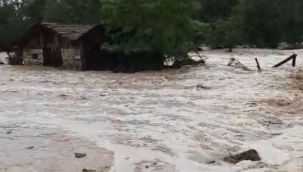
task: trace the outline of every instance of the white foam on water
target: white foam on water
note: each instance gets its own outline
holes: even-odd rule
[[[278,116],[265,105],[259,102],[270,99],[282,99],[295,100],[303,94],[292,87],[293,79],[289,75],[295,71],[289,63],[277,69],[270,68],[275,64],[289,56],[294,52],[298,54],[298,67],[303,67],[303,50],[289,51],[250,49],[237,49],[234,53],[230,54],[223,51],[206,51],[201,53],[208,58],[207,65],[179,70],[171,70],[159,72],[147,72],[132,74],[116,74],[108,72],[84,72],[57,70],[58,69],[27,66],[0,66],[0,108],[0,128],[3,129],[8,120],[12,124],[19,122],[47,128],[53,127],[66,131],[72,135],[96,144],[115,153],[114,164],[117,172],[147,171],[168,172],[198,172],[205,171],[212,172],[261,171],[281,169],[298,170],[302,163],[298,160],[303,154],[303,137],[300,133],[303,127],[302,112],[296,112],[288,113]],[[220,161],[225,156],[243,151],[250,148],[255,148],[263,159],[263,165],[250,161],[232,165]],[[227,66],[230,57],[234,57],[253,71],[245,71]],[[263,72],[258,72],[255,63],[255,56],[259,59]],[[6,141],[5,132],[0,132],[0,136]],[[209,89],[205,89],[196,85],[201,85]],[[0,160],[3,155],[0,151]],[[0,142],[1,147],[6,147]],[[30,135],[36,133],[26,133]]]

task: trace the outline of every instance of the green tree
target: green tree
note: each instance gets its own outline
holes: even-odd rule
[[[239,0],[200,0],[201,8],[201,12],[200,17],[201,21],[209,23],[214,23],[218,21],[219,20],[225,20],[229,18],[231,16],[232,10],[239,2]]]
[[[22,5],[18,2],[13,1],[1,0],[0,3],[0,44],[3,45],[8,44],[17,39],[21,34],[23,29],[26,28],[26,23],[25,25],[24,19],[21,12]]]
[[[281,13],[279,12],[277,7],[280,5],[277,0],[242,0],[239,4],[235,9],[234,17],[236,20],[239,29],[244,33],[244,37],[245,43],[258,46],[259,47],[267,47],[276,48],[281,40],[281,30],[280,17]]]
[[[201,12],[200,20],[206,23],[203,31],[202,36],[204,43],[212,48],[223,48],[225,47],[231,49],[236,45],[241,43],[241,32],[238,28],[237,20],[232,16],[234,8],[239,4],[239,0],[201,0],[200,2],[202,7]]]
[[[112,40],[109,44],[108,47],[120,50],[125,53],[139,52],[140,51],[155,52],[171,56],[183,56],[195,47],[195,39],[199,26],[198,22],[194,20],[196,13],[199,9],[199,3],[195,0],[102,0],[102,7],[103,17],[105,24],[109,29],[110,33],[113,35]]]
[[[44,20],[46,5],[47,4],[49,0],[26,0],[28,1],[23,1],[22,6],[23,4],[22,13],[23,13],[22,15],[26,18],[27,22],[32,23],[30,24],[40,22]]]
[[[48,0],[45,11],[45,18],[47,21],[56,22],[78,24],[95,24],[100,22],[101,14],[101,4],[100,0]]]
[[[284,41],[292,44],[299,43],[303,42],[303,1],[301,0],[290,0],[288,1],[278,0],[276,1],[279,3],[278,10],[281,14],[284,14],[279,17],[280,27],[282,31],[282,40]]]

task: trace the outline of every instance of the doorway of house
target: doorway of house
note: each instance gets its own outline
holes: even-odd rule
[[[51,32],[44,34],[43,47],[43,66],[47,66],[58,67],[62,66],[63,62],[61,50],[60,45],[60,43],[57,35]]]

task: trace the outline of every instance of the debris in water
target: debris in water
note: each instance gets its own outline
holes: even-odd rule
[[[207,90],[212,89],[210,87],[200,84],[193,86],[185,87],[185,89],[202,89]]]
[[[255,58],[255,59],[259,73],[260,71],[261,73],[262,69],[259,62],[258,58]]]
[[[86,100],[88,99],[84,96],[82,96],[78,99],[82,100]]]
[[[245,71],[251,71],[248,67],[243,64],[238,60],[233,57],[230,59],[230,61],[227,66],[233,67],[241,69]]]
[[[85,153],[75,153],[74,156],[75,154],[75,158],[83,158],[87,156],[87,154]]]
[[[223,159],[224,161],[232,164],[236,164],[242,161],[248,160],[253,161],[260,161],[261,159],[261,158],[256,150],[250,150],[239,154],[233,155],[226,157]]]
[[[59,97],[68,97],[68,95],[64,94],[60,94]]]
[[[205,86],[201,84],[198,84],[196,87],[196,88],[201,89],[210,89],[210,87]]]
[[[25,148],[28,150],[30,150],[34,149],[34,146],[30,146]]]
[[[84,169],[83,168],[82,172],[97,172],[97,170]]]
[[[210,161],[208,161],[207,164],[215,164],[217,162],[214,160]]]
[[[267,117],[259,118],[257,121],[263,125],[266,126],[279,125],[283,125],[284,123],[281,119],[274,117],[268,117],[270,116]]]
[[[296,67],[296,64],[297,54],[294,54],[290,56],[286,59],[280,62],[274,66],[272,67],[277,68],[286,63],[289,61],[294,60],[292,62],[292,66],[295,67]]]

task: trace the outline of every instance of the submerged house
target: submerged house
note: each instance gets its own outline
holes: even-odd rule
[[[101,55],[101,50],[100,48],[104,39],[104,35],[105,31],[101,25],[69,25],[53,23],[40,23],[31,27],[15,44],[16,58],[22,59],[24,64],[40,64],[44,66],[51,66],[58,67],[62,66],[66,67],[70,67],[82,70],[88,70],[95,67],[96,62]]]
[[[102,48],[103,43],[106,41],[105,28],[101,25],[76,25],[52,23],[39,23],[34,25],[18,40],[14,44],[15,57],[20,64],[34,64],[46,66],[61,67],[61,66],[80,70],[110,70],[122,72],[128,71],[133,72],[143,70],[160,70],[163,66],[163,58],[151,55],[150,53],[138,53],[130,55],[126,55],[121,53],[116,53],[110,52]]]

